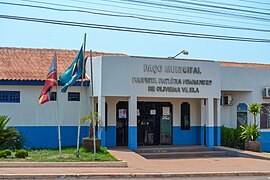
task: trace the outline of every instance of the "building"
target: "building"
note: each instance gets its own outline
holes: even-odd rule
[[[102,145],[107,147],[120,146],[126,146],[135,151],[138,146],[167,144],[171,145],[188,144],[204,144],[209,147],[220,146],[220,128],[223,124],[228,127],[236,127],[244,123],[253,121],[252,116],[247,113],[247,105],[254,102],[263,104],[265,113],[258,117],[262,133],[260,139],[262,151],[270,151],[270,120],[267,109],[270,104],[270,78],[270,65],[265,64],[237,63],[199,60],[141,57],[118,54],[94,53],[93,64],[93,81],[95,105],[103,125],[102,130],[98,132]],[[56,102],[52,102],[39,106],[37,100],[45,79],[54,50],[13,48],[0,48],[0,113],[11,117],[10,126],[14,126],[27,136],[26,146],[38,148],[51,147],[57,147],[57,123],[55,119],[56,107]],[[77,124],[79,115],[78,107],[81,100],[83,106],[82,115],[90,112],[90,99],[92,94],[89,81],[85,81],[82,93],[82,99],[78,99],[80,91],[79,83],[68,89],[68,93],[61,93],[58,88],[60,112],[62,142],[63,146],[76,145]],[[57,50],[59,62],[59,75],[70,65],[78,51]],[[80,137],[88,136],[89,125],[83,125]],[[90,77],[90,62],[86,66],[86,72]]]

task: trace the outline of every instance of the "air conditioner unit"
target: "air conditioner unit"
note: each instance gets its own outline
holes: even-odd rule
[[[223,105],[225,105],[229,106],[233,104],[233,100],[231,95],[224,95],[223,101]]]
[[[270,98],[270,87],[265,87],[263,90],[263,98],[266,99]]]

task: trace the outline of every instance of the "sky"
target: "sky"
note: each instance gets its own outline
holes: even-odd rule
[[[41,0],[34,1],[24,0],[0,0],[0,14],[5,15],[68,21],[106,25],[121,26],[169,31],[206,34],[226,36],[233,36],[249,38],[266,39],[270,41],[270,4],[263,0],[229,0],[225,1],[221,0],[150,0],[144,2],[166,5],[164,6],[147,4],[140,2],[143,0],[67,0],[63,1]],[[78,50],[83,42],[84,33],[86,33],[86,50],[91,50],[104,52],[121,53],[136,56],[159,57],[171,57],[175,55],[183,49],[189,51],[189,55],[180,54],[177,58],[224,61],[241,62],[270,63],[270,43],[254,42],[245,42],[205,39],[190,37],[169,36],[115,31],[109,30],[48,24],[33,22],[27,22],[0,18],[0,47],[44,48],[53,49],[74,49]],[[112,14],[127,13],[146,18],[153,17],[156,19],[164,19],[176,21],[194,22],[204,24],[217,24],[220,26],[232,26],[256,29],[260,29],[268,30],[268,32],[239,30],[198,26],[176,23],[163,22],[142,20],[137,18],[120,17],[116,17],[94,14],[90,14],[94,12]],[[86,12],[68,12],[12,5],[2,4],[3,2],[31,5],[62,9],[77,10],[88,11]],[[59,5],[43,4],[39,2],[56,3]],[[218,11],[215,15],[208,11]],[[220,6],[224,8],[213,8],[213,6]],[[182,2],[197,3],[197,4],[187,4]],[[68,5],[77,7],[63,7]],[[203,4],[208,6],[198,6]],[[190,9],[200,9],[195,11]],[[230,7],[232,10],[225,9]]]

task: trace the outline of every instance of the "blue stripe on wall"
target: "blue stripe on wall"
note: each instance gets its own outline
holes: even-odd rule
[[[57,126],[18,126],[17,129],[26,137],[25,148],[58,148],[58,143]],[[190,130],[181,130],[181,126],[173,126],[173,145],[182,144],[201,144],[201,130],[204,129],[200,126],[191,126]],[[77,140],[77,126],[61,126],[61,130],[62,146],[76,146]],[[106,136],[105,145],[109,147],[113,147],[116,146],[116,126],[108,126],[107,132],[103,127],[103,136]],[[132,125],[129,129],[129,134],[128,145],[131,150],[137,150],[137,127]],[[270,132],[262,132],[260,140],[261,142],[261,151],[270,151]],[[211,135],[211,131],[213,132],[212,137],[218,137],[218,130],[221,127],[207,127],[206,136]],[[82,126],[81,128],[80,139],[89,136],[89,126]],[[214,142],[214,138],[210,138],[210,145]],[[216,139],[214,144],[218,143]],[[209,144],[209,140],[207,140],[208,145]]]
[[[17,80],[0,80],[0,85],[17,85],[26,86],[24,85],[31,86],[44,86],[44,82],[46,81],[40,81],[36,80],[38,81],[30,80],[21,80],[23,81]],[[91,81],[84,81],[83,84],[83,86],[89,86],[90,82]],[[72,85],[73,86],[81,86],[81,81],[80,83],[79,81]],[[61,86],[63,86],[63,82],[62,84],[59,80],[58,83],[58,85]]]
[[[116,145],[116,126],[107,126],[106,137],[106,146],[109,147],[115,147]]]
[[[216,146],[220,146],[221,144],[221,138],[220,140],[221,136],[220,137],[221,133],[221,127],[219,126],[215,126],[214,129],[214,136],[215,134],[214,145]]]
[[[200,136],[201,141],[200,142],[201,145],[205,145],[205,130],[204,132],[205,128],[204,126],[200,126],[200,130],[201,138]]]
[[[137,126],[129,126],[128,129],[128,145],[129,149],[133,150],[137,150]]]
[[[106,146],[106,140],[107,142],[106,135],[105,126],[102,127],[101,136],[100,135],[101,139],[101,146],[104,147]]]
[[[21,134],[26,138],[26,141],[24,145],[24,148],[58,148],[58,131],[57,126],[19,126],[15,128],[22,133]],[[76,146],[77,142],[77,132],[78,127],[76,126],[61,126],[61,140],[62,146]],[[87,126],[82,126],[80,130],[80,143],[82,142],[82,138],[84,137],[88,137],[89,135],[89,127]]]
[[[261,137],[259,139],[261,146],[261,152],[270,152],[270,132],[262,132],[260,133]]]
[[[183,144],[184,145],[197,145],[201,144],[201,126],[190,126],[190,130],[181,130],[181,126],[173,126],[173,145]]]
[[[212,126],[208,127],[207,125],[206,128],[206,144],[209,148],[213,148],[214,146],[215,133],[214,129],[216,129]]]

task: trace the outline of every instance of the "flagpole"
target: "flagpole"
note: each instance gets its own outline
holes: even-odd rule
[[[76,156],[79,157],[79,151],[80,135],[80,124],[81,114],[82,98],[83,85],[84,75],[85,71],[84,73],[84,63],[85,65],[84,61],[85,55],[86,37],[86,32],[84,35],[84,39],[83,54],[83,58],[82,60],[83,62],[81,82],[80,98],[79,113],[78,124],[78,128],[77,143],[77,147]]]
[[[93,141],[94,147],[94,160],[96,157],[96,145],[95,130],[96,125],[95,124],[97,123],[94,123],[95,113],[94,106],[95,108],[94,101],[94,94],[93,79],[93,70],[92,55],[92,50],[90,50],[90,54],[91,70],[91,91],[92,91],[91,95],[92,113],[92,117],[93,135],[94,143]],[[90,124],[91,126],[91,123]]]
[[[56,78],[57,82],[56,89],[56,99],[57,103],[56,114],[58,126],[58,139],[59,151],[59,155],[61,159],[62,156],[61,141],[61,132],[59,113],[59,99],[58,86],[58,82],[57,69],[56,71]],[[56,53],[55,51],[56,66],[56,70],[58,66],[58,62],[57,58]]]

